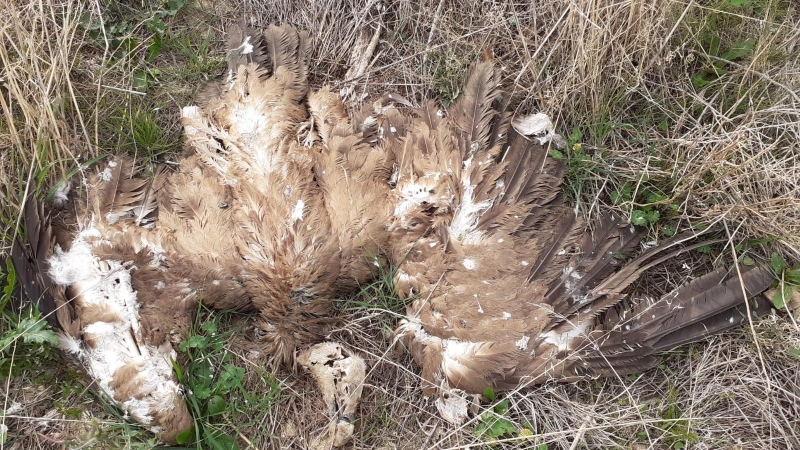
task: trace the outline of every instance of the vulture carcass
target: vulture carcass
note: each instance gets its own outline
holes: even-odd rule
[[[420,109],[394,107],[409,102],[390,93],[375,103],[373,111],[348,117],[338,96],[327,88],[308,92],[308,36],[289,27],[270,27],[261,34],[240,26],[230,33],[227,80],[204,91],[197,104],[181,110],[186,144],[191,151],[176,168],[138,169],[130,158],[114,157],[85,179],[85,192],[47,220],[33,200],[25,208],[30,246],[15,245],[14,257],[29,298],[41,298],[44,311],[62,331],[62,346],[81,360],[101,388],[137,420],[170,441],[192,424],[172,371],[173,346],[185,337],[195,306],[258,312],[257,335],[264,353],[274,364],[305,366],[316,379],[334,418],[330,444],[338,445],[347,440],[365,372],[364,362],[337,343],[320,343],[334,322],[330,299],[347,294],[389,261],[396,267],[396,290],[412,300],[397,333],[422,369],[423,391],[430,395],[456,390],[479,393],[490,387],[499,390],[541,382],[637,372],[655,364],[656,353],[740,323],[742,303],[769,287],[771,273],[752,267],[740,275],[720,269],[658,299],[630,297],[626,289],[646,270],[686,248],[681,237],[625,261],[619,256],[635,253],[641,230],[608,213],[588,225],[563,203],[559,187],[565,171],[562,162],[548,157],[549,121],[542,115],[510,121],[492,64],[480,63],[473,70],[462,95],[447,111],[430,104]],[[456,422],[467,412],[452,409],[442,398],[436,401],[443,415]]]

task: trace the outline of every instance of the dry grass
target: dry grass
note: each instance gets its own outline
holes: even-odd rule
[[[487,50],[493,52],[517,112],[544,110],[576,145],[566,150],[571,169],[568,190],[586,214],[611,205],[628,213],[650,204],[662,214],[653,230],[726,225],[734,245],[759,240],[765,245],[747,251],[755,258],[776,252],[788,260],[800,259],[800,15],[789,0],[753,0],[735,8],[732,1],[550,0],[531,2],[365,1],[197,1],[169,20],[162,55],[146,60],[151,36],[141,15],[120,33],[111,29],[115,22],[107,19],[96,38],[80,25],[81,17],[106,18],[115,4],[122,15],[148,9],[137,3],[31,2],[2,0],[0,98],[4,119],[0,124],[0,214],[5,234],[1,253],[7,251],[23,193],[35,189],[43,194],[86,161],[120,147],[141,154],[141,142],[127,140],[136,110],[150,111],[167,142],[178,134],[177,108],[188,102],[199,82],[219,75],[224,28],[244,15],[258,24],[287,22],[310,31],[313,41],[312,83],[352,88],[355,107],[367,95],[396,90],[417,103],[432,97],[447,102],[456,96],[468,66]],[[662,366],[639,377],[545,386],[509,395],[508,419],[534,436],[510,438],[496,447],[546,448],[680,448],[800,448],[800,370],[789,349],[800,348],[800,328],[780,316],[676,352]],[[403,352],[391,352],[384,311],[358,311],[336,335],[364,354],[372,365],[355,442],[355,448],[458,448],[485,445],[472,431],[477,420],[457,429],[439,419],[432,404],[420,396],[415,368]],[[5,445],[11,448],[53,448],[70,439],[85,448],[147,447],[147,434],[126,426],[49,359],[44,370],[20,370],[6,380],[3,422],[10,428]],[[299,445],[325,426],[321,402],[301,380],[283,374],[285,398],[269,411],[258,411],[257,424],[237,430],[256,448]],[[654,274],[639,287],[650,292],[681,284],[714,258],[702,256]],[[346,80],[353,48],[373,37],[381,29],[380,41],[361,72]],[[135,37],[130,56],[115,57],[112,39]],[[149,73],[153,84],[144,95],[135,86],[137,73]],[[739,57],[725,51],[745,41],[749,50]],[[242,367],[258,367],[237,351]],[[730,245],[714,257],[729,260]],[[714,52],[711,32],[719,37],[719,50]],[[611,194],[627,191],[615,203]]]

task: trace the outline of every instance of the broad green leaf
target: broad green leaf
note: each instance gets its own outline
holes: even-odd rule
[[[743,57],[751,53],[755,45],[755,39],[751,38],[738,42],[730,46],[721,56],[722,59],[725,59],[730,61],[734,61]]]
[[[197,398],[203,400],[201,399],[206,399],[210,397],[211,396],[211,392],[210,388],[200,386],[202,387],[197,387],[193,389],[193,395]]]
[[[207,416],[214,416],[223,413],[226,409],[227,405],[225,401],[222,396],[216,395],[210,398],[208,402],[207,409]]]
[[[800,267],[796,266],[790,269],[786,269],[784,273],[784,277],[787,282],[797,285],[800,284]]]
[[[210,361],[207,359],[202,359],[193,363],[190,369],[192,375],[201,382],[206,386],[210,384],[210,380],[212,379],[214,374],[212,368]]]
[[[791,298],[791,288],[782,283],[778,288],[775,294],[772,299],[772,302],[776,309],[780,310],[785,308],[786,302],[787,299]]]
[[[210,334],[213,334],[217,332],[217,325],[213,322],[206,322],[201,325],[201,329],[206,332]]]
[[[220,394],[228,393],[233,387],[240,387],[246,371],[242,368],[227,364],[221,374],[218,381],[215,385],[215,391]]]
[[[800,360],[800,349],[795,347],[791,347],[787,350],[787,354],[792,357],[796,359]]]
[[[771,259],[770,263],[773,270],[778,276],[788,267],[786,262],[776,253],[771,253]]]
[[[147,72],[140,70],[136,70],[133,75],[133,87],[138,91],[143,92],[147,90],[149,86],[150,82]]]
[[[24,342],[38,344],[48,343],[52,346],[57,346],[59,341],[56,335],[53,331],[46,328],[46,322],[35,318],[27,318],[20,322],[17,328],[23,338]]]
[[[208,342],[208,338],[204,336],[198,335],[194,335],[187,340],[183,342],[179,345],[180,350],[185,351],[190,348],[194,348],[203,349],[205,348]]]
[[[157,33],[153,37],[153,41],[150,45],[148,50],[148,54],[146,58],[147,61],[151,61],[157,57],[161,53],[162,41],[161,35]]]
[[[491,432],[492,437],[498,438],[507,434],[512,435],[516,431],[516,427],[509,420],[502,418],[497,418],[495,422],[492,424],[490,434]]]
[[[710,83],[710,81],[705,79],[705,73],[698,73],[691,77],[691,82],[694,87],[699,89],[704,87]]]
[[[568,140],[568,143],[570,147],[575,144],[581,141],[582,137],[582,133],[579,128],[575,127],[572,131]]]
[[[205,439],[207,442],[209,447],[215,450],[239,450],[239,446],[235,439],[231,436],[218,430],[212,430],[206,427]]]
[[[185,430],[177,435],[176,438],[176,442],[181,445],[189,443],[194,434],[194,428],[190,428],[186,430]]]
[[[643,226],[649,225],[647,219],[646,212],[642,210],[633,210],[631,214],[631,221],[634,225]]]
[[[495,398],[495,394],[492,388],[486,388],[483,392],[483,396],[490,401],[493,401]]]
[[[662,227],[662,232],[665,237],[671,237],[675,235],[677,231],[676,227],[666,225]]]

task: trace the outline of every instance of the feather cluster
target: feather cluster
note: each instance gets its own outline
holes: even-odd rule
[[[395,283],[398,294],[412,300],[396,334],[421,368],[424,393],[439,396],[442,413],[459,421],[466,415],[443,399],[452,390],[474,393],[548,381],[637,372],[657,362],[655,353],[740,323],[742,303],[769,287],[771,275],[756,267],[737,277],[721,269],[659,299],[630,298],[626,290],[644,271],[686,249],[684,236],[623,262],[617,255],[637,253],[641,230],[608,213],[588,224],[563,202],[559,187],[566,169],[544,146],[553,135],[552,123],[542,114],[511,120],[495,69],[489,61],[475,65],[461,95],[447,110],[430,103],[419,109],[397,94],[388,94],[374,103],[372,110],[347,115],[338,95],[328,88],[308,91],[308,36],[291,28],[271,26],[261,34],[243,26],[229,33],[228,79],[204,92],[197,104],[182,109],[182,122],[189,152],[176,171],[137,169],[129,158],[115,158],[89,178],[85,198],[75,200],[49,224],[32,202],[26,217],[32,245],[14,248],[28,295],[42,300],[63,330],[65,347],[85,361],[90,375],[132,416],[170,441],[191,423],[171,372],[172,346],[185,336],[195,305],[260,313],[258,338],[273,363],[294,367],[297,351],[323,340],[333,321],[330,299],[345,295],[390,263],[397,268]],[[337,347],[335,361],[348,361],[362,377],[364,369]],[[321,365],[313,375],[321,380],[330,378]]]

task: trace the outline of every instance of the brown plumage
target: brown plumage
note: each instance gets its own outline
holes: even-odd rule
[[[474,69],[463,94],[446,112],[430,106],[417,110],[397,151],[398,173],[395,216],[391,224],[393,259],[398,266],[395,285],[402,296],[416,296],[397,332],[422,368],[423,390],[431,395],[441,388],[480,393],[487,388],[502,390],[553,380],[567,381],[586,376],[611,376],[639,372],[657,363],[656,353],[740,324],[745,298],[756,296],[770,285],[773,276],[763,268],[747,268],[740,279],[733,273],[720,269],[658,299],[631,297],[627,289],[644,271],[702,243],[686,244],[688,237],[678,237],[622,263],[637,250],[642,230],[609,213],[600,217],[590,226],[562,202],[559,186],[566,170],[561,162],[548,157],[547,150],[536,138],[521,136],[507,121],[492,64],[480,63]],[[443,402],[436,405],[455,422],[464,418],[465,411],[454,414]],[[751,307],[760,314],[770,310],[767,302],[758,301]]]
[[[333,416],[339,406],[352,415],[360,390],[335,386],[356,386],[364,376],[363,360],[336,345],[320,344],[334,320],[330,299],[349,293],[391,262],[397,267],[395,286],[400,295],[413,299],[397,332],[421,367],[425,394],[452,389],[481,393],[486,388],[509,389],[526,384],[637,372],[654,365],[658,352],[739,324],[744,299],[762,292],[772,281],[766,269],[750,268],[739,277],[720,269],[658,299],[632,297],[627,289],[646,270],[697,244],[683,236],[624,261],[618,256],[635,254],[642,231],[607,213],[589,225],[564,203],[558,187],[566,171],[562,162],[548,157],[545,143],[552,137],[546,117],[517,118],[512,125],[494,68],[489,61],[476,65],[460,98],[446,111],[430,103],[416,110],[400,95],[386,94],[368,110],[348,116],[339,97],[326,87],[308,92],[308,36],[291,28],[271,26],[261,34],[242,26],[229,33],[229,69],[225,82],[206,89],[197,104],[181,111],[189,153],[174,171],[161,167],[150,173],[136,167],[130,158],[116,157],[89,177],[84,196],[75,199],[50,222],[32,199],[24,210],[30,245],[15,244],[13,254],[24,288],[62,330],[63,347],[80,358],[98,384],[128,412],[168,441],[192,424],[171,369],[173,346],[184,338],[198,301],[212,308],[258,312],[258,340],[270,363],[294,367],[298,350],[305,350],[299,362],[320,379]],[[352,431],[348,416],[334,420],[332,442],[344,442]],[[346,383],[331,383],[328,360],[351,367]],[[537,137],[523,136],[518,129],[540,131]]]

